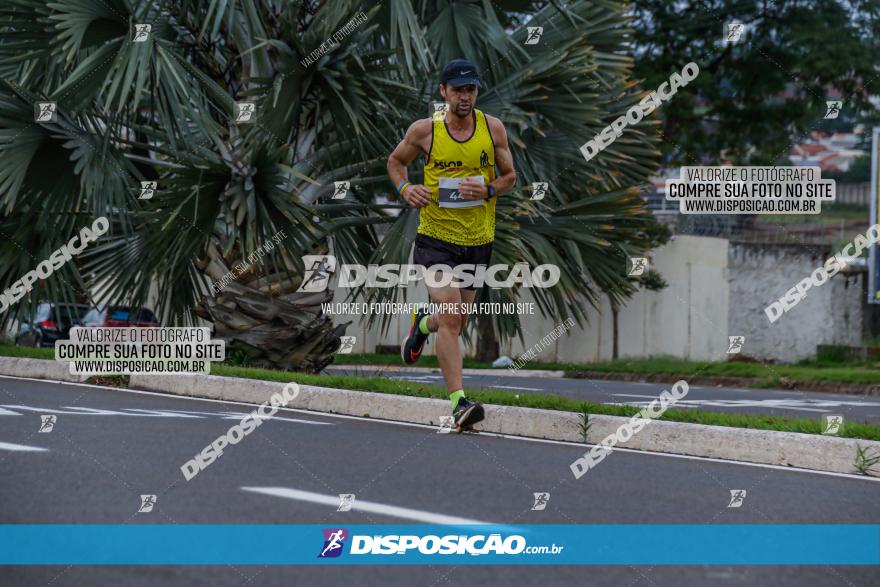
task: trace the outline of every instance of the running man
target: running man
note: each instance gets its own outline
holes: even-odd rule
[[[475,109],[481,79],[474,64],[461,58],[449,62],[443,69],[439,90],[446,105],[445,113],[414,122],[388,159],[387,166],[389,177],[405,201],[420,211],[420,221],[415,242],[413,262],[428,268],[435,264],[453,267],[458,265],[485,266],[489,264],[494,238],[496,197],[510,190],[517,180],[505,130],[500,120]],[[467,318],[461,304],[473,304],[476,293],[475,287],[461,288],[450,285],[428,288],[431,302],[453,310],[430,315],[423,309],[414,314],[410,334],[402,343],[402,359],[408,366],[417,362],[431,333],[436,333],[436,352],[449,393],[455,425],[459,429],[467,429],[484,418],[482,406],[465,398],[462,380],[462,359],[459,343]],[[415,160],[421,151],[425,155],[424,184],[413,184],[408,181],[407,165]],[[443,272],[437,271],[433,283],[443,283]]]

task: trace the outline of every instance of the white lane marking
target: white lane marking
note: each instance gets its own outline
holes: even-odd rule
[[[0,407],[0,415],[22,415],[22,414]]]
[[[82,411],[74,409],[74,411],[66,411],[62,409],[56,408],[37,407],[31,406],[6,404],[0,407],[7,408],[12,408],[18,410],[34,412],[71,415],[109,415],[120,414],[122,413],[105,410],[100,410],[96,412]]]
[[[733,407],[740,408],[749,406],[739,405],[732,405],[715,402],[706,402],[694,401],[688,402],[680,400],[675,403],[673,407],[677,409],[681,409],[690,408],[694,409],[707,406],[718,407]],[[784,406],[762,405],[758,407],[769,409],[781,409],[822,413],[827,413],[831,410]],[[602,402],[608,405],[622,405],[643,408],[647,407],[652,403],[647,401],[641,402],[631,401],[633,402]]]
[[[675,406],[701,406],[724,407],[750,407],[783,408],[798,410],[821,412],[830,411],[816,408],[833,408],[849,406],[856,407],[875,407],[880,406],[880,402],[823,400],[817,399],[751,399],[747,400],[731,399],[696,399],[692,400],[679,400]],[[618,397],[629,397],[650,399],[654,396],[618,393],[611,396]]]
[[[37,447],[10,443],[0,442],[0,450],[14,451],[19,452],[43,452],[48,451],[48,449]]]
[[[734,388],[722,386],[689,385],[689,391],[712,392],[735,392],[755,395],[759,394],[772,397],[785,396],[804,397],[809,395],[832,399],[840,397],[842,401],[853,396],[861,396],[865,394],[816,392],[811,390],[793,391],[771,388]],[[563,378],[562,381],[585,381],[599,383],[652,386],[656,387],[658,392],[672,384],[659,382],[654,383],[644,382],[596,379]]]
[[[602,402],[602,405],[618,406],[622,406],[644,408],[649,406],[651,402]],[[680,402],[676,402],[672,407],[676,409],[694,408],[694,406],[680,405]]]
[[[400,375],[402,376],[390,377],[387,378],[391,379],[402,380],[407,381],[421,383],[437,381],[441,380],[443,376],[426,375],[422,376]]]
[[[224,420],[239,420],[247,416],[250,412],[192,412],[169,410],[153,410],[129,408],[122,408],[129,411],[117,411],[82,407],[62,406],[63,409],[38,407],[19,405],[0,406],[0,415],[21,415],[14,412],[2,409],[5,407],[34,412],[73,415],[125,416],[136,417],[196,418],[201,420],[201,416],[191,414],[202,414],[217,417]],[[302,419],[275,416],[259,418],[266,421],[274,420],[315,425],[336,425],[328,422],[320,422]]]
[[[737,466],[770,469],[793,473],[801,473],[867,481],[880,482],[880,478],[863,475],[821,471],[790,466],[755,463],[689,455],[685,455],[616,447],[614,451],[647,456],[653,456],[718,463],[730,466]],[[1,375],[0,378],[23,380],[79,387],[89,387],[101,390],[201,402],[221,403],[253,407],[251,403],[176,395],[172,394],[99,385]],[[438,426],[396,421],[372,417],[368,418],[338,414],[332,414],[293,408],[280,408],[280,410],[298,413],[318,418],[353,420],[363,423],[382,424],[418,428],[435,431]],[[594,445],[566,441],[532,438],[480,431],[479,436],[574,447],[581,449],[590,448]]]
[[[489,525],[493,523],[458,517],[366,501],[358,499],[354,501],[351,509],[431,524],[458,525],[466,525],[473,524]],[[242,486],[242,490],[262,494],[335,507],[339,507],[340,499],[338,495],[326,495],[318,493],[283,487],[252,487]]]
[[[124,408],[129,412],[141,412],[146,415],[155,416],[163,416],[174,417],[178,414],[195,414],[211,416],[220,416],[221,419],[230,420],[240,420],[252,412],[211,412],[184,410],[153,410],[130,408]],[[332,423],[322,422],[293,418],[287,418],[278,416],[264,417],[258,414],[257,418],[266,421],[282,421],[315,425],[335,425]],[[138,414],[130,414],[126,413],[126,415],[140,415]],[[186,416],[189,417],[200,417],[198,416]]]
[[[510,386],[506,386],[500,385],[502,386],[492,386],[497,388],[506,389],[516,390],[533,391],[540,391],[542,390],[538,388],[524,387]]]
[[[153,410],[133,408],[123,408],[126,412],[127,415],[137,416],[142,415],[148,417],[188,418],[201,419],[201,415],[213,415],[213,413],[207,412],[197,415],[194,413],[184,411],[159,409]]]

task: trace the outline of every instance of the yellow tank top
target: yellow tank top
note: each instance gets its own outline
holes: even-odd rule
[[[482,201],[475,207],[440,207],[440,190],[441,178],[461,178],[482,175],[486,185],[495,179],[495,159],[494,146],[485,114],[477,109],[473,109],[474,131],[469,139],[459,142],[449,134],[443,117],[438,116],[433,120],[432,141],[424,171],[424,185],[432,191],[432,202],[420,210],[420,221],[418,233],[459,245],[473,246],[487,244],[494,240],[496,198]],[[444,179],[444,185],[455,183]],[[444,200],[449,196],[445,191]]]

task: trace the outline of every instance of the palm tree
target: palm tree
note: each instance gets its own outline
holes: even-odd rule
[[[400,79],[417,90],[413,106],[420,107],[439,99],[436,73],[426,79],[416,56],[428,55],[435,72],[449,59],[464,56],[483,68],[484,85],[477,107],[504,120],[519,177],[518,192],[498,199],[494,263],[556,264],[562,271],[560,286],[547,290],[533,290],[542,316],[572,316],[581,324],[586,323],[588,306],[597,308],[603,291],[617,308],[636,290],[626,278],[626,260],[666,241],[645,207],[638,189],[658,168],[656,123],[645,121],[630,127],[607,149],[586,163],[578,148],[644,96],[630,76],[633,64],[626,51],[630,36],[621,2],[601,1],[570,2],[565,6],[544,2],[505,2],[505,12],[483,3],[416,2],[411,13],[403,3],[391,5],[399,11],[392,22],[401,23],[399,40],[391,45],[406,56]],[[405,209],[370,261],[405,263],[413,243],[417,211]],[[503,340],[523,336],[517,316],[477,316],[477,359],[490,360],[497,347],[494,334]],[[480,290],[477,301],[513,301],[519,290]],[[548,182],[549,195],[539,202],[529,201],[532,182]],[[402,294],[392,288],[360,293],[390,299]],[[531,27],[543,28],[538,44],[524,45]],[[534,11],[526,23],[521,15]]]
[[[532,2],[510,2],[504,11],[493,3],[389,0],[362,12],[355,1],[290,3],[284,0],[57,0],[7,0],[0,9],[0,238],[0,287],[9,286],[95,217],[108,216],[112,233],[44,282],[44,289],[23,302],[32,305],[41,297],[143,304],[154,285],[163,323],[188,324],[198,317],[211,321],[231,352],[245,352],[254,362],[314,371],[329,363],[345,325],[334,327],[319,307],[332,294],[298,292],[304,273],[301,255],[331,251],[342,262],[407,262],[418,216],[401,204],[379,205],[376,198],[392,191],[384,172],[384,160],[411,120],[425,115],[435,93],[439,64],[462,55],[481,65],[487,85],[479,106],[506,122],[517,166],[525,183],[547,180],[551,194],[541,203],[513,195],[499,199],[495,262],[555,263],[563,270],[560,287],[537,293],[542,314],[586,319],[585,303],[594,305],[602,293],[622,299],[627,295],[624,258],[651,245],[643,231],[651,221],[635,188],[656,168],[656,135],[651,122],[629,127],[613,145],[586,164],[577,148],[641,98],[631,78],[623,5],[608,0],[541,7],[526,26],[544,26],[540,44],[526,46],[521,14],[533,11]],[[495,317],[488,331],[503,339],[523,335],[515,317]],[[35,103],[56,103],[53,121],[34,123]],[[287,235],[255,262],[242,262],[280,233]],[[345,200],[332,200],[335,181],[350,181],[351,189]],[[239,119],[237,102],[255,104],[256,120]],[[154,198],[138,199],[142,181],[156,181]],[[233,272],[232,281],[216,296],[208,286]],[[481,294],[508,301],[519,294],[512,289]],[[325,44],[314,64],[306,58]]]

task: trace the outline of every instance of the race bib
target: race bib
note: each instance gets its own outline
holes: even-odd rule
[[[439,207],[444,208],[461,208],[479,206],[483,206],[486,201],[482,199],[474,200],[466,200],[459,192],[459,187],[461,180],[466,178],[453,178],[441,177],[439,180]],[[482,185],[485,183],[482,175],[470,177]]]

